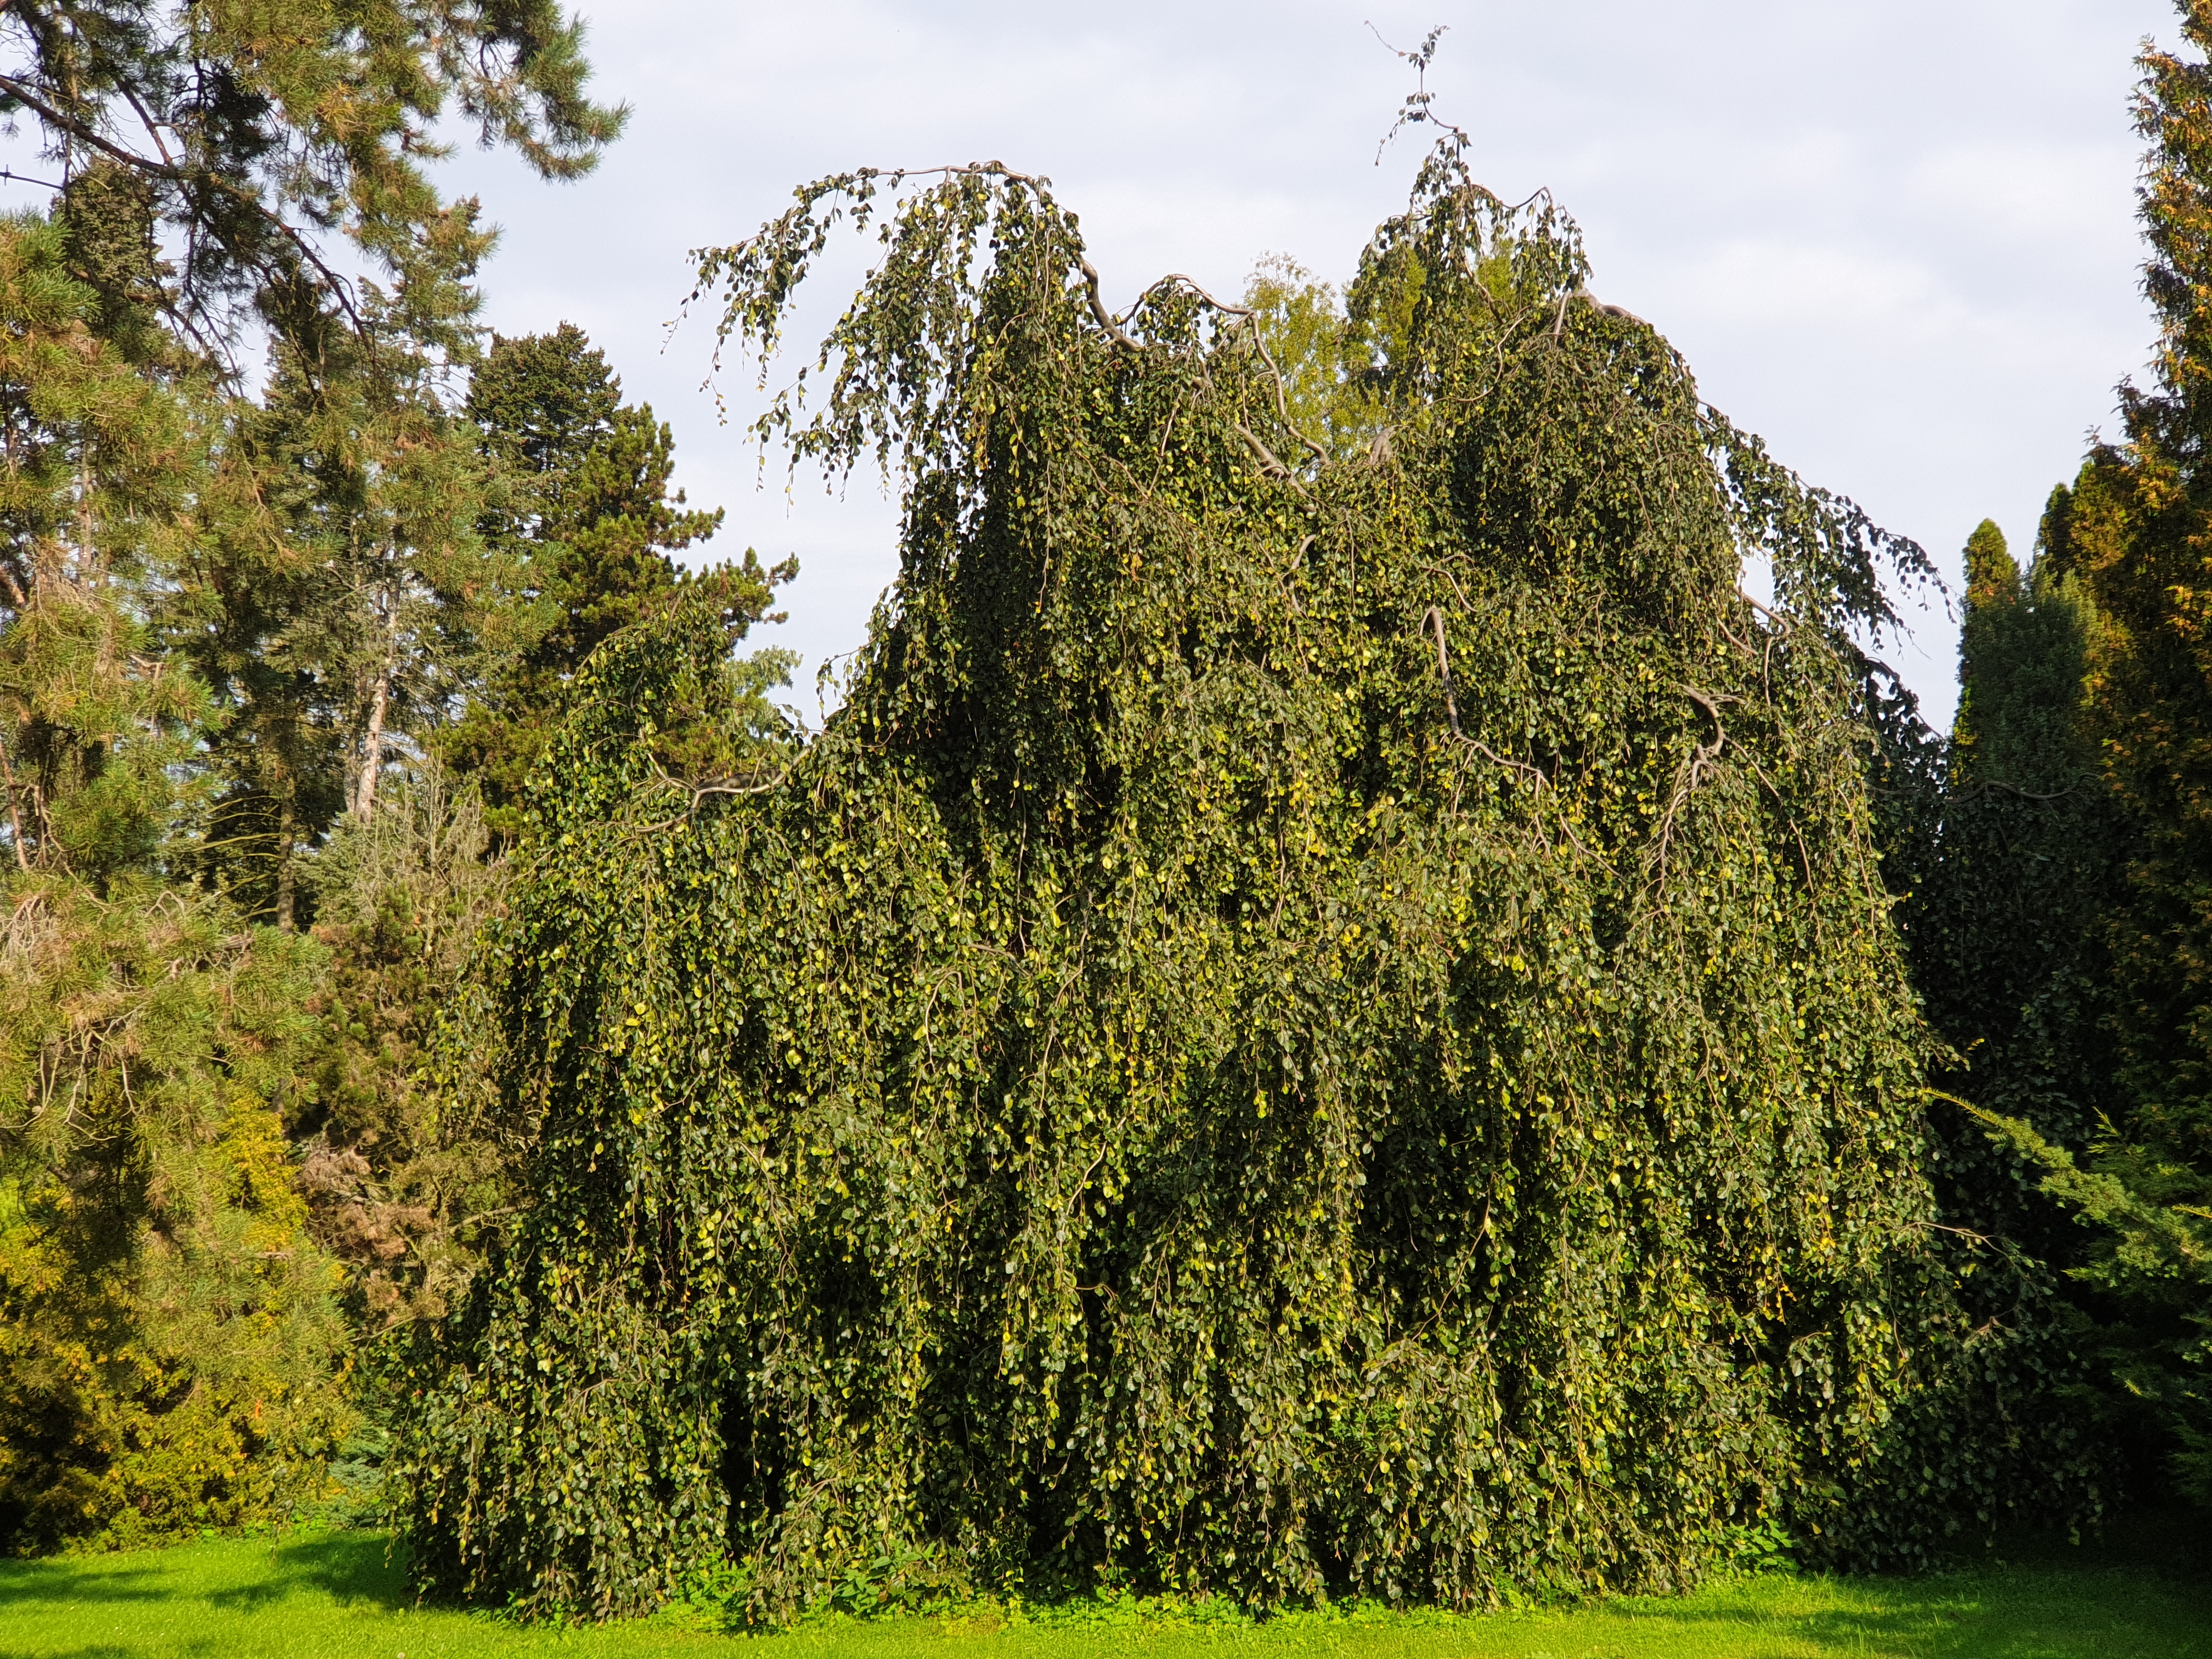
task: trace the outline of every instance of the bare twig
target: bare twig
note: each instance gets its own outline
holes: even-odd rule
[[[2046,803],[2069,798],[2075,793],[2075,786],[2070,785],[2063,789],[2051,793],[2037,793],[2000,781],[1991,780],[1979,782],[1952,797],[1953,804],[1964,802],[1986,793],[2001,793],[2033,802]]]
[[[1539,767],[1498,754],[1480,739],[1468,739],[1462,738],[1471,748],[1497,765],[1521,773],[1529,777],[1539,791],[1550,784],[1551,781]]]
[[[1280,368],[1267,345],[1255,313],[1241,308],[1224,307],[1238,313],[1246,318],[1253,343],[1273,380],[1275,402],[1279,416],[1286,428],[1291,432],[1316,459],[1326,461],[1329,457],[1327,449],[1295,424],[1289,415],[1285,392],[1285,380]]]
[[[165,165],[174,167],[175,162],[155,123],[135,92],[127,82],[118,82],[119,90],[137,114],[161,154]]]
[[[1419,47],[1409,52],[1395,47],[1370,21],[1366,26],[1385,49],[1416,68],[1418,90],[1405,100],[1392,126],[1378,145],[1375,163],[1378,167],[1384,149],[1404,125],[1424,123],[1443,127],[1454,134],[1463,149],[1470,141],[1464,130],[1437,115],[1433,107],[1433,96],[1425,88],[1425,71],[1434,59],[1442,34],[1448,32],[1448,26],[1439,26],[1430,32]]]
[[[1620,306],[1603,301],[1584,287],[1573,292],[1568,298],[1587,304],[1602,314],[1649,327],[1645,320]]]
[[[1077,263],[1085,277],[1089,303],[1095,318],[1115,345],[1133,350],[1139,349],[1136,342],[1127,335],[1103,302],[1098,273],[1085,256],[1078,254]]]
[[[1763,617],[1778,630],[1787,630],[1794,626],[1792,620],[1784,614],[1779,613],[1739,589],[1737,597]]]
[[[31,869],[26,848],[23,827],[16,800],[16,788],[6,753],[4,740],[0,740],[0,787],[4,787],[9,819],[13,829],[13,848],[20,872],[28,875]]]
[[[1679,689],[1701,708],[1713,722],[1715,736],[1710,744],[1699,743],[1691,769],[1690,787],[1693,788],[1703,773],[1725,746],[1726,736],[1717,702],[1737,701],[1723,694],[1711,694],[1686,684]]]
[[[1725,747],[1727,739],[1718,704],[1739,700],[1725,694],[1710,693],[1686,684],[1676,688],[1702,708],[1713,723],[1714,735],[1710,742],[1699,740],[1690,760],[1682,769],[1658,829],[1657,846],[1654,856],[1656,874],[1663,876],[1671,844],[1672,830],[1679,814]]]

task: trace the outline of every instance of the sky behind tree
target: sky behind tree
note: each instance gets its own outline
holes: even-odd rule
[[[599,95],[635,105],[629,133],[582,184],[544,186],[510,159],[463,150],[447,172],[507,227],[486,277],[491,321],[510,334],[577,322],[678,433],[679,475],[696,502],[731,511],[714,552],[801,556],[781,638],[814,663],[860,643],[872,604],[896,568],[896,511],[869,478],[832,497],[805,478],[787,495],[774,460],[763,479],[738,427],[752,400],[744,366],[723,375],[731,425],[704,389],[714,319],[703,311],[666,334],[689,284],[688,249],[738,240],[783,206],[794,184],[846,167],[990,160],[1048,174],[1082,220],[1112,303],[1170,270],[1233,294],[1262,252],[1288,252],[1326,280],[1347,276],[1373,224],[1401,203],[1426,138],[1415,128],[1376,155],[1413,75],[1376,38],[1408,48],[1437,23],[1449,26],[1429,82],[1442,111],[1471,134],[1475,172],[1510,200],[1548,185],[1584,227],[1599,295],[1651,320],[1687,356],[1707,397],[1814,481],[1856,496],[1879,520],[1926,544],[1955,581],[1959,550],[1978,520],[1993,515],[2025,556],[2046,492],[2075,469],[2091,428],[2114,428],[2112,387],[2148,358],[2152,328],[2138,289],[2131,58],[2145,34],[2174,37],[2166,0],[1589,0],[1572,7],[1423,0],[1137,0],[1105,10],[972,1],[811,0],[805,6],[605,0],[586,5]],[[1936,611],[1896,654],[1939,723],[1952,708],[1955,628]],[[826,271],[813,322],[860,271],[857,258]]]

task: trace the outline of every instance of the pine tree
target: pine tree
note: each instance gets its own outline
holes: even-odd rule
[[[144,296],[180,335],[214,362],[270,296],[299,289],[364,327],[364,307],[325,238],[334,228],[382,271],[439,307],[450,308],[465,245],[481,237],[475,200],[442,201],[423,165],[444,152],[432,130],[451,111],[474,124],[483,144],[512,147],[542,177],[567,179],[588,172],[627,114],[587,99],[581,24],[563,18],[556,0],[507,0],[495,7],[430,0],[336,9],[301,0],[162,9],[131,0],[66,0],[7,12],[0,112],[36,122],[45,155],[66,181],[93,167],[113,176],[182,252],[173,278]]]
[[[301,854],[347,808],[370,820],[391,759],[478,682],[514,608],[474,534],[483,467],[443,386],[476,352],[474,269],[493,241],[473,199],[444,200],[426,172],[435,125],[457,112],[550,178],[586,171],[623,118],[586,100],[580,28],[544,0],[483,9],[434,0],[336,11],[293,0],[251,8],[71,3],[9,8],[0,21],[0,111],[35,127],[56,191],[52,218],[0,224],[0,878],[9,908],[0,960],[0,1549],[143,1538],[272,1517],[317,1491],[349,1406],[334,1263],[319,1250],[291,1138],[314,1132],[331,1028],[347,1022],[319,943],[253,919],[298,923],[312,893]],[[247,400],[241,358],[271,368],[268,398]]]
[[[0,785],[6,792],[0,950],[0,1549],[39,1548],[89,1535],[119,1543],[264,1516],[308,1497],[346,1410],[329,1387],[343,1345],[326,1263],[306,1237],[283,1133],[313,960],[297,943],[255,934],[225,902],[171,879],[200,805],[192,774],[210,702],[186,667],[161,653],[149,617],[182,538],[214,404],[94,331],[112,297],[70,274],[76,228],[23,216],[0,223],[0,424],[10,464],[0,483]]]
[[[537,611],[532,638],[502,662],[458,726],[442,738],[440,751],[459,772],[481,781],[495,830],[508,839],[520,832],[525,783],[558,718],[563,688],[592,652],[614,631],[680,603],[719,608],[733,641],[765,615],[775,586],[796,571],[793,562],[764,571],[753,555],[689,572],[670,556],[713,536],[724,514],[687,508],[683,490],[669,490],[674,463],[672,431],[646,407],[624,404],[619,381],[581,331],[566,323],[550,335],[496,339],[472,376],[465,410],[505,484],[505,497],[482,522],[486,541],[514,560]]]
[[[475,532],[487,483],[480,457],[439,393],[440,365],[393,312],[380,312],[366,343],[331,316],[279,337],[270,386],[256,404],[235,404],[202,512],[204,527],[167,611],[175,647],[218,693],[228,714],[213,754],[224,793],[205,873],[282,928],[298,924],[299,860],[346,811],[367,816],[395,758],[417,748],[477,684],[520,624],[514,574]]]

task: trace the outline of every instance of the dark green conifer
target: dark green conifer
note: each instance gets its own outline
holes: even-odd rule
[[[2082,1232],[2065,1209],[2038,1189],[2041,1170],[1990,1133],[1986,1112],[2032,1124],[2055,1144],[2081,1148],[2122,1102],[2114,1043],[2112,969],[2101,922],[2120,896],[2120,829],[2087,726],[2087,659],[2094,616],[2068,562],[2063,489],[2045,515],[2033,568],[2022,573],[1993,522],[1981,524],[1966,544],[1958,709],[1936,804],[1932,855],[1899,903],[1917,990],[1954,1058],[1934,1079],[1948,1098],[1930,1106],[1930,1130],[1941,1153],[1932,1170],[1942,1221],[1966,1274],[1960,1293],[1989,1342],[1982,1363],[2028,1382],[2025,1395],[1978,1403],[1973,1409],[2021,1454],[2076,1469],[2107,1503],[2125,1482],[2115,1447],[2116,1414],[2098,1401],[2097,1346],[2081,1287],[2064,1274],[2081,1260]]]
[[[773,590],[796,566],[763,571],[749,551],[744,561],[687,572],[671,556],[714,535],[724,513],[688,508],[682,489],[672,490],[673,433],[646,407],[623,403],[619,381],[580,330],[565,323],[550,335],[496,339],[473,375],[465,409],[504,487],[482,526],[486,540],[514,558],[535,612],[529,638],[501,662],[439,749],[450,765],[482,785],[495,830],[510,839],[521,830],[524,785],[559,716],[564,686],[609,635],[676,603],[705,604],[720,611],[734,640],[765,614]]]
[[[2100,1225],[2076,1271],[2106,1294],[2103,1346],[2120,1403],[2156,1413],[2181,1487],[2212,1503],[2212,591],[2203,550],[2212,530],[2212,470],[2204,462],[2212,428],[2212,0],[2180,0],[2181,34],[2192,55],[2146,49],[2137,126],[2151,144],[2140,201],[2149,252],[2145,285],[2161,325],[2154,386],[2123,388],[2125,442],[2095,445],[2072,489],[2054,493],[2037,574],[2039,610],[2045,586],[2071,610],[2028,654],[2045,672],[2022,682],[2034,745],[2063,765],[2095,767],[2068,799],[2092,819],[2112,822],[2100,856],[2115,860],[2103,880],[2051,886],[2055,921],[2082,939],[2073,946],[2106,1009],[2110,1042],[2047,1091],[2068,1098],[2071,1121],[1994,1097],[2010,1137],[2046,1175],[2044,1186]],[[2018,886],[2040,889],[2047,866],[2022,860],[2014,873]]]

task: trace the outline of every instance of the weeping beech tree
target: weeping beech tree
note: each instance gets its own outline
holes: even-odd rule
[[[1922,1164],[1925,1030],[1899,966],[1869,776],[1894,702],[1851,640],[1890,622],[1881,573],[1927,574],[1923,556],[1783,469],[1700,401],[1683,362],[1647,324],[1590,298],[1575,228],[1547,201],[1507,208],[1445,146],[1366,252],[1350,293],[1328,442],[1292,428],[1263,318],[1169,277],[1110,313],[1070,213],[1038,181],[994,165],[824,179],[750,240],[703,258],[730,337],[763,351],[840,218],[880,233],[884,257],[805,376],[758,428],[834,474],[877,459],[902,483],[902,568],[828,729],[764,768],[717,626],[682,614],[616,635],[588,664],[537,787],[520,893],[453,1031],[476,1106],[540,1125],[529,1213],[414,1370],[400,1477],[413,1559],[429,1589],[602,1615],[645,1607],[719,1562],[772,1614],[851,1585],[1150,1583],[1275,1601],[1357,1593],[1468,1603],[1516,1586],[1677,1585],[1767,1519],[1833,1553],[1897,1560],[2007,1500],[2007,1395],[1956,1317]],[[1738,592],[1747,554],[1771,561],[1771,609]]]

